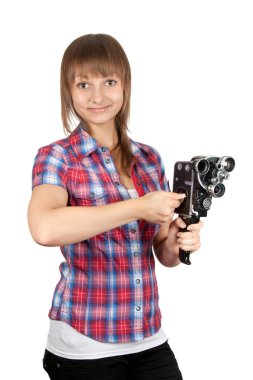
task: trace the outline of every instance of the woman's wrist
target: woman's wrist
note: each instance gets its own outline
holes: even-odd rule
[[[143,202],[144,204],[142,197],[137,197],[139,198],[133,198],[130,200],[132,204],[133,214],[134,219],[138,220],[143,219],[144,219],[144,210],[145,208]]]
[[[179,249],[178,244],[171,244],[168,238],[169,237],[165,238],[162,242],[157,248],[155,252],[156,255],[161,264],[167,267],[172,267],[177,265],[180,263],[179,256]]]

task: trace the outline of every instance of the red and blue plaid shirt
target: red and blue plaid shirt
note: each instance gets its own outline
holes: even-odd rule
[[[155,262],[152,249],[153,240],[161,225],[149,223],[143,220],[134,221],[74,244],[65,245],[60,247],[65,260],[60,266],[61,277],[55,290],[49,315],[51,319],[64,321],[81,333],[101,342],[123,342],[138,341],[157,332],[161,325],[161,315],[158,303],[158,288],[155,273]],[[125,187],[121,185],[118,173],[108,149],[100,145],[84,130],[81,124],[68,137],[44,147],[40,148],[35,158],[33,170],[33,187],[43,184],[50,184],[61,186],[68,191],[68,206],[94,206],[103,205],[129,199],[129,194]],[[134,157],[131,173],[134,184],[139,196],[158,190],[169,190],[161,157],[155,149],[147,145],[130,140],[132,152]]]

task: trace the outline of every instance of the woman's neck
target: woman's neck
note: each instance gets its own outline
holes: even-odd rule
[[[118,136],[116,128],[113,126],[89,126],[87,129],[89,134],[102,146],[103,146],[107,147],[110,151],[117,145],[118,141]]]

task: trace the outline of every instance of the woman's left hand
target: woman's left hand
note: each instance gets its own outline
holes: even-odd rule
[[[179,217],[172,222],[170,226],[168,240],[169,240],[171,245],[173,246],[177,245],[178,246],[178,250],[179,252],[179,248],[185,251],[193,252],[198,250],[199,249],[201,245],[200,240],[200,230],[203,226],[203,222],[201,221],[198,223],[189,225],[186,232],[180,232],[180,228],[185,228],[186,226],[185,222]]]

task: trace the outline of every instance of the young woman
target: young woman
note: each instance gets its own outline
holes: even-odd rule
[[[180,218],[173,219],[174,208],[178,207],[184,196],[169,191],[164,168],[160,155],[153,147],[129,139],[127,123],[130,107],[131,77],[130,68],[126,55],[120,44],[111,36],[103,34],[89,34],[78,38],[69,45],[64,54],[61,67],[61,97],[63,125],[69,136],[39,149],[33,168],[33,190],[28,212],[29,227],[33,238],[37,243],[46,246],[60,246],[65,261],[60,266],[61,278],[56,287],[49,315],[50,326],[43,364],[51,379],[91,379],[95,380],[146,379],[182,379],[175,357],[167,342],[167,338],[161,326],[161,315],[158,303],[158,292],[153,251],[163,266],[170,267],[179,265],[179,247],[188,251],[196,251],[200,245],[199,231],[202,223],[189,226],[187,233],[178,231],[186,226]],[[71,124],[77,120],[80,124],[71,132]]]

